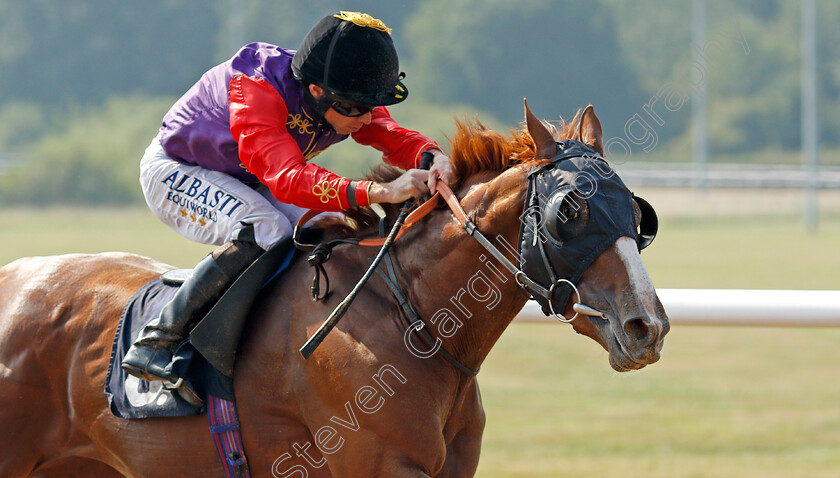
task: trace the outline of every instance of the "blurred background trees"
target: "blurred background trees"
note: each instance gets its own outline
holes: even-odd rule
[[[0,199],[0,204],[131,204],[143,202],[136,181],[138,161],[168,108],[205,70],[231,56],[241,44],[260,40],[295,49],[306,32],[321,16],[341,9],[366,11],[391,26],[411,94],[410,100],[390,110],[397,120],[446,144],[455,117],[476,117],[502,131],[516,127],[522,116],[522,98],[527,96],[537,114],[548,119],[570,118],[578,108],[593,103],[605,127],[605,137],[625,135],[625,126],[665,85],[685,83],[686,66],[691,59],[691,0],[636,0],[558,1],[544,0],[419,0],[411,3],[380,0],[339,1],[329,0],[149,0],[138,4],[98,0],[0,0]],[[709,0],[706,39],[738,47],[720,32],[741,32],[750,51],[713,52],[708,59],[706,83],[711,161],[800,162],[800,3],[772,0],[764,2]],[[818,85],[822,161],[840,163],[840,29],[840,3],[819,0]],[[648,123],[657,130],[658,144],[652,151],[633,150],[634,158],[689,162],[690,107],[660,112],[661,124]],[[375,151],[342,143],[315,159],[343,174],[358,175],[378,160]]]

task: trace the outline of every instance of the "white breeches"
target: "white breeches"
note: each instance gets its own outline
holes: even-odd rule
[[[147,203],[153,213],[168,226],[183,236],[200,243],[212,245],[219,245],[238,238],[238,233],[248,224],[253,225],[257,243],[266,250],[292,234],[293,227],[306,210],[297,206],[282,203],[273,197],[267,187],[261,184],[253,188],[227,174],[197,166],[184,165],[167,157],[157,136],[147,148],[140,164],[140,182]]]

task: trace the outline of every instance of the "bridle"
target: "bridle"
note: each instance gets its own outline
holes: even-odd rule
[[[562,322],[573,322],[579,315],[606,318],[604,313],[582,304],[580,292],[575,285],[595,259],[621,236],[634,238],[640,251],[648,246],[656,235],[658,224],[655,212],[647,202],[633,194],[624,184],[597,150],[581,141],[565,139],[555,142],[555,155],[535,165],[528,173],[528,183],[517,245],[517,268],[500,260],[516,278],[518,284],[540,304],[544,313]],[[567,320],[562,314],[571,299],[574,316]],[[640,219],[636,221],[636,212],[641,212]],[[546,244],[553,246],[547,251]]]
[[[326,296],[329,286],[327,279],[327,292],[320,296],[318,278],[321,273],[326,277],[322,264],[329,259],[332,247],[341,243],[365,246],[383,246],[378,257],[385,257],[389,276],[379,271],[406,315],[408,326],[418,333],[428,346],[439,341],[425,330],[425,324],[411,307],[397,282],[393,266],[386,247],[401,237],[415,224],[436,208],[442,197],[460,226],[514,276],[516,283],[530,296],[539,295],[551,304],[556,288],[560,285],[567,285],[573,290],[577,299],[573,304],[574,316],[568,320],[562,313],[558,314],[551,305],[551,313],[559,322],[570,323],[582,315],[606,318],[604,313],[582,303],[580,293],[572,281],[556,277],[546,256],[544,265],[552,276],[552,284],[547,287],[534,280],[507,258],[503,252],[486,238],[468,216],[447,184],[439,181],[436,193],[406,217],[402,212],[388,238],[370,239],[339,239],[315,246],[301,243],[298,238],[302,227],[321,211],[308,211],[297,223],[293,236],[298,247],[312,252],[308,262],[316,268],[316,276],[313,282],[313,300],[319,300]],[[307,359],[350,305],[345,300],[300,350]],[[475,375],[479,372],[464,365],[442,347],[438,347],[438,354],[456,368],[468,375]],[[529,195],[538,174],[533,171],[529,175]],[[550,161],[557,162],[568,157],[561,153]],[[353,292],[357,291],[368,278],[366,273]],[[530,197],[526,197],[525,209],[529,206]],[[383,222],[379,230],[384,234]]]
[[[551,302],[556,286],[560,284],[566,284],[572,288],[577,298],[573,307],[575,313],[573,317],[569,319],[553,310],[552,305],[552,315],[561,322],[568,323],[573,321],[580,315],[604,316],[604,314],[580,303],[581,297],[577,287],[570,281],[563,278],[557,279],[547,288],[531,278],[521,269],[512,262],[480,232],[476,225],[468,217],[450,188],[445,184],[438,184],[439,193],[443,198],[464,230],[472,237],[488,252],[502,264],[514,277],[516,282],[529,296],[538,295]],[[545,267],[550,269],[550,265],[546,262]],[[516,252],[521,255],[521,250]]]
[[[531,278],[511,261],[493,244],[481,233],[473,221],[468,217],[450,188],[445,184],[438,184],[438,190],[440,195],[452,211],[455,218],[466,232],[472,237],[489,253],[505,267],[514,277],[518,285],[530,296],[535,294],[550,300],[557,284],[566,283],[575,291],[579,301],[581,296],[575,285],[567,279],[559,279],[547,288]],[[553,314],[560,322],[570,323],[578,317],[578,311],[570,320],[552,310]]]

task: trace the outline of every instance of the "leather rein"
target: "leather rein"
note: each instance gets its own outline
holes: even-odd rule
[[[580,315],[600,315],[600,313],[580,304],[580,295],[575,285],[564,279],[560,279],[548,289],[531,279],[511,261],[479,231],[474,222],[470,220],[457,198],[447,184],[439,181],[436,193],[407,216],[391,242],[399,239],[414,225],[435,209],[442,197],[455,218],[469,235],[475,239],[514,276],[518,285],[530,295],[536,294],[551,299],[556,285],[562,282],[570,285],[577,296],[572,319],[557,318],[564,322],[571,322]],[[388,238],[366,239],[337,239],[325,244],[314,245],[302,244],[296,239],[302,226],[322,211],[311,210],[302,216],[295,227],[295,243],[300,249],[311,251],[308,262],[316,268],[316,275],[313,281],[312,291],[314,300],[322,300],[329,293],[329,282],[322,263],[329,259],[333,247],[341,243],[375,247],[389,245]],[[409,327],[418,333],[427,346],[438,348],[438,354],[457,369],[468,375],[477,375],[478,369],[474,370],[462,363],[440,346],[440,339],[433,337],[425,328],[425,324],[412,308],[398,284],[391,259],[386,250],[382,255],[385,259],[388,275],[378,269],[380,275],[389,287],[403,310]],[[321,295],[319,279],[322,272],[326,280],[326,291]],[[384,217],[380,223],[380,233],[384,235]]]
[[[469,220],[449,187],[444,183],[438,183],[438,192],[411,212],[401,223],[397,219],[398,232],[392,237],[383,237],[372,239],[338,239],[315,246],[300,243],[298,239],[299,233],[304,224],[323,211],[310,210],[298,220],[293,236],[295,244],[299,249],[311,251],[308,261],[317,270],[313,280],[312,291],[313,301],[323,300],[329,292],[329,279],[322,265],[330,258],[332,248],[340,244],[349,244],[372,247],[383,247],[379,254],[385,259],[387,274],[380,269],[376,269],[380,276],[389,288],[403,311],[407,327],[412,329],[429,348],[436,349],[435,353],[465,374],[472,376],[477,375],[479,369],[473,369],[465,365],[441,346],[440,339],[432,336],[425,328],[425,324],[411,306],[398,283],[394,266],[386,247],[403,236],[409,229],[436,208],[442,195],[449,206],[456,205],[453,213],[459,221]],[[308,358],[323,338],[318,339],[314,336],[300,349],[304,357]],[[342,308],[343,302],[326,321],[336,323],[347,307]],[[326,283],[326,291],[320,294],[320,277],[323,273]],[[381,218],[379,227],[380,235],[385,236],[385,218]],[[363,277],[357,285],[357,288],[366,281],[368,277]]]

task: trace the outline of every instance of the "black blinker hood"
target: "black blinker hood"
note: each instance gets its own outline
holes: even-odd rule
[[[546,315],[550,315],[552,307],[557,314],[562,314],[573,289],[566,284],[557,282],[562,278],[577,284],[584,272],[603,251],[620,237],[626,236],[638,241],[634,213],[634,196],[603,157],[593,148],[579,141],[567,139],[557,142],[557,155],[548,162],[537,166],[529,174],[529,183],[519,236],[519,267],[531,279],[548,289],[555,285],[550,299],[531,293]],[[575,190],[574,202],[585,202],[581,210],[588,209],[588,214],[582,214],[576,219],[568,220],[563,216],[545,217],[546,205],[553,194],[568,194]],[[555,237],[556,231],[564,228],[571,235],[564,241]],[[556,212],[558,208],[553,204],[550,210]]]

